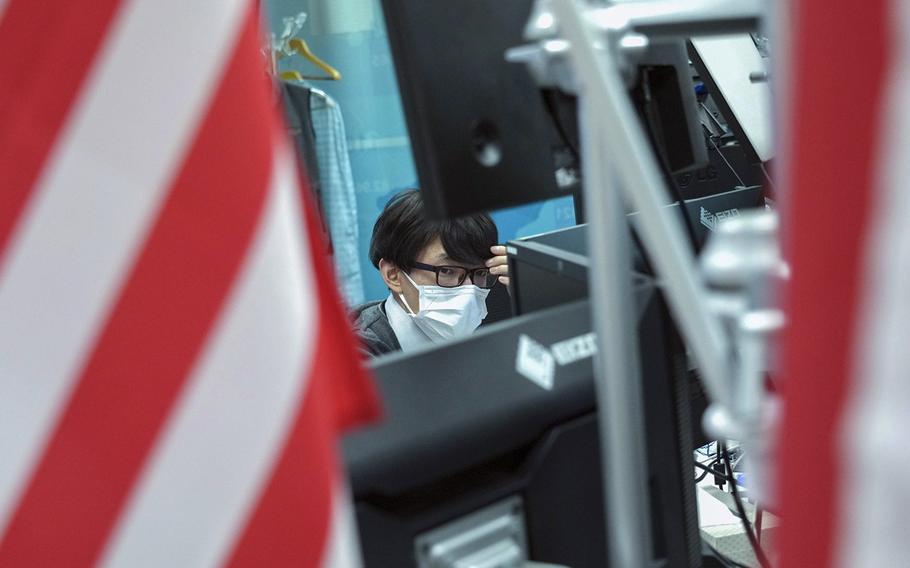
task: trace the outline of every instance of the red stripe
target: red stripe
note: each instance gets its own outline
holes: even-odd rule
[[[304,191],[303,198],[310,252],[313,260],[319,307],[319,331],[307,391],[285,447],[260,500],[234,550],[229,565],[237,567],[282,566],[319,566],[324,558],[332,509],[332,497],[339,483],[336,440],[341,431],[356,424],[371,421],[378,415],[378,404],[375,391],[364,370],[326,258],[310,196]]]
[[[889,49],[888,4],[886,0],[836,2],[807,0],[792,3],[796,27],[791,33],[793,45],[791,124],[789,197],[787,254],[794,267],[787,308],[790,323],[785,335],[785,415],[782,429],[779,496],[784,525],[779,543],[782,567],[831,566],[837,525],[839,474],[838,431],[852,364],[851,359],[861,281],[863,240],[867,229],[875,174],[874,170]],[[844,41],[849,36],[863,41]]]
[[[269,124],[270,104],[260,69],[257,35],[251,10],[238,46],[201,128],[111,315],[69,401],[0,546],[0,566],[87,566],[98,557],[148,454],[210,332],[241,266],[261,216],[272,164]]]
[[[94,0],[90,2],[17,0],[10,0],[0,20],[0,186],[0,269],[3,263],[8,241],[29,198],[48,155],[57,139],[120,5],[120,0]]]

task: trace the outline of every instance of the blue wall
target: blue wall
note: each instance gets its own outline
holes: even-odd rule
[[[384,297],[388,292],[367,256],[372,227],[382,208],[391,196],[403,189],[418,186],[389,46],[378,0],[268,0],[265,6],[271,29],[278,34],[282,28],[282,18],[306,11],[309,19],[300,34],[319,57],[339,70],[344,78],[340,81],[313,81],[312,85],[325,91],[339,103],[343,111],[358,208],[358,223],[365,298],[369,300]],[[492,212],[503,241],[573,225],[575,217],[570,197]],[[321,73],[301,58],[295,57],[282,64],[280,70],[295,69],[306,75]]]

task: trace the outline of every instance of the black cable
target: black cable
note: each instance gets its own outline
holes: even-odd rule
[[[734,479],[725,474],[721,474],[711,468],[715,462],[708,466],[704,465],[695,460],[694,465],[698,468],[722,478],[726,481],[733,483]]]
[[[717,452],[717,448],[715,448],[714,458],[709,461],[707,467],[700,476],[695,479],[696,484],[700,483],[710,472],[707,468],[713,468],[719,459],[719,455]],[[702,448],[697,448],[696,451],[699,455],[702,455],[708,458],[711,458],[710,448],[713,442],[706,445],[708,449],[704,452],[702,452]],[[703,465],[697,459],[696,460],[696,464]]]
[[[697,484],[704,480],[707,475],[713,471],[712,469],[714,465],[718,462],[719,456],[714,459],[706,466],[697,461],[695,462],[697,468],[703,469],[703,473],[695,479],[695,483]]]
[[[731,485],[732,492],[735,504],[743,525],[747,537],[759,563],[764,568],[770,568],[770,564],[754,533],[752,525],[749,521],[740,497],[738,488],[726,448],[726,444],[720,444],[721,455],[729,476],[732,480]]]
[[[704,480],[707,476],[710,471],[706,468],[702,473],[702,474],[695,478],[695,483],[697,484]]]

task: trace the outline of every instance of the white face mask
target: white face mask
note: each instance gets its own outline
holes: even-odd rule
[[[480,288],[473,284],[449,288],[433,285],[417,285],[408,274],[401,271],[419,292],[419,310],[416,314],[408,304],[402,293],[399,296],[415,323],[433,342],[439,342],[471,334],[480,324],[487,314],[486,300],[489,290]]]

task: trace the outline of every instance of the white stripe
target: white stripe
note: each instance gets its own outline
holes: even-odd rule
[[[228,57],[222,46],[230,46],[246,8],[244,0],[136,0],[124,4],[48,162],[18,231],[11,239],[7,264],[0,268],[0,458],[0,535],[66,398],[168,187],[180,164]]]
[[[866,246],[865,283],[856,338],[857,360],[841,433],[842,475],[839,534],[834,539],[839,565],[847,567],[864,566],[906,566],[910,555],[910,540],[907,533],[907,512],[910,508],[910,351],[910,225],[910,194],[906,186],[910,168],[906,155],[910,142],[910,7],[907,2],[891,2],[897,23],[892,23],[895,42],[888,95],[879,130],[883,135],[879,146],[881,166]]]
[[[2,21],[4,14],[5,9],[8,3],[8,0],[0,0],[0,21]]]
[[[333,492],[332,499],[332,515],[326,552],[322,566],[326,568],[359,568],[362,564],[358,537],[355,526],[349,493],[345,484],[339,483]]]
[[[110,567],[215,566],[224,560],[266,483],[300,407],[313,354],[315,327],[315,291],[308,276],[311,263],[303,239],[294,165],[290,153],[285,153],[276,169],[267,208],[246,265],[203,354],[133,493],[102,564]]]

